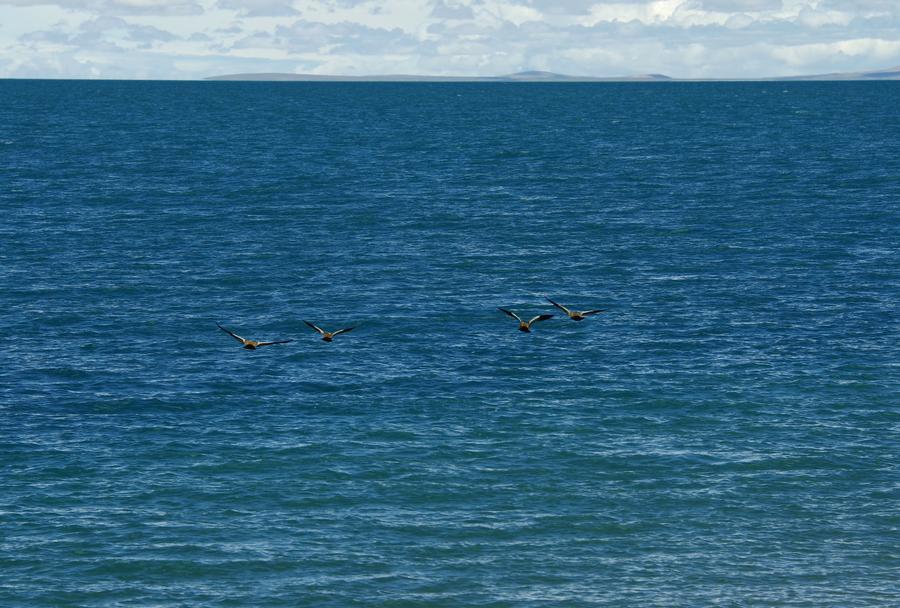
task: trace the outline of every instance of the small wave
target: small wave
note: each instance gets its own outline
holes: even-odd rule
[[[658,281],[680,281],[696,279],[699,275],[656,275],[648,277],[649,280]]]
[[[527,157],[531,154],[526,150],[503,150],[496,153],[494,157],[498,159],[515,158],[522,158]]]
[[[553,201],[558,200],[559,197],[551,195],[523,195],[519,196],[519,200],[528,202],[537,201]]]
[[[82,380],[88,378],[90,374],[86,370],[69,367],[51,367],[37,370],[39,373],[48,378],[67,380]]]

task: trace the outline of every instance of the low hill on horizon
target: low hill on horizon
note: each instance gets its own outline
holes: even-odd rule
[[[454,76],[408,75],[403,74],[354,76],[277,73],[250,73],[223,75],[209,77],[204,80],[279,81],[329,81],[342,82],[346,81],[387,82],[568,82],[635,81],[671,80],[667,75],[653,74],[613,77],[573,76],[544,71],[524,71],[512,74],[497,76]]]
[[[811,75],[774,78],[771,80],[780,80],[784,81],[797,80],[900,80],[900,66],[878,70],[858,72],[842,72]]]
[[[408,75],[401,74],[354,76],[279,73],[246,73],[212,76],[204,79],[215,81],[300,81],[359,82],[679,82],[714,81],[794,81],[867,80],[900,80],[900,66],[891,68],[859,72],[839,72],[820,74],[777,77],[749,78],[690,78],[686,79],[674,78],[661,74],[642,74],[612,77],[574,76],[545,71],[530,70],[506,75],[494,76],[454,76]]]

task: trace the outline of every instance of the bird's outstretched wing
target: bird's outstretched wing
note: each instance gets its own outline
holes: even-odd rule
[[[528,323],[528,325],[530,325],[535,322],[542,321],[552,318],[555,315],[549,314],[543,314],[535,317],[531,319]]]
[[[345,328],[337,330],[338,331],[333,332],[332,336],[336,336],[342,333],[347,333],[356,328],[354,327],[348,327],[350,328]]]
[[[587,316],[597,314],[603,312],[605,312],[605,309],[596,309],[594,310],[584,311],[580,313],[583,316]]]
[[[292,342],[295,340],[291,339],[287,339],[289,340],[271,341],[265,342],[261,342],[256,346],[264,346],[278,344],[282,344]]]
[[[326,333],[324,330],[319,327],[308,321],[304,320],[304,323],[322,335],[325,335]]]
[[[499,307],[497,309],[520,322],[522,322],[521,318],[513,312],[503,308]]]
[[[571,311],[564,306],[559,304],[552,300],[548,297],[545,297],[546,300],[552,304],[552,305],[566,313],[568,315]]]
[[[243,344],[243,342],[244,344],[246,340],[227,329],[223,327],[217,322],[216,323],[217,327],[231,336]]]

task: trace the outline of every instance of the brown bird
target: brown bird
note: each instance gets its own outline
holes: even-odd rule
[[[304,323],[322,335],[322,340],[328,342],[333,341],[334,337],[342,333],[346,333],[352,331],[354,327],[345,328],[332,332],[328,332],[310,322],[304,320]]]
[[[583,320],[588,316],[600,313],[606,311],[602,309],[598,309],[583,311],[573,311],[555,302],[549,298],[546,298],[552,305],[566,313],[571,320],[579,321]]]
[[[523,332],[531,332],[531,325],[535,322],[543,321],[551,318],[555,315],[549,314],[543,314],[535,317],[526,322],[521,319],[518,315],[513,312],[503,308],[498,307],[498,309],[519,322],[519,325],[518,329]]]
[[[282,344],[294,341],[292,339],[276,341],[268,341],[264,342],[246,339],[239,336],[223,327],[217,322],[217,327],[231,336],[243,344],[243,348],[253,350],[259,347],[277,344]]]

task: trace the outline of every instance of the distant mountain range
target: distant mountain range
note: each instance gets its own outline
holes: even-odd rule
[[[343,76],[281,73],[253,73],[226,75],[209,77],[205,80],[281,81],[347,81],[392,82],[578,82],[601,81],[637,81],[672,80],[667,76],[656,74],[606,78],[573,76],[543,71],[525,71],[509,75],[481,77],[477,76],[460,76],[396,75]]]
[[[778,80],[782,81],[799,80],[810,80],[814,81],[829,80],[900,80],[900,66],[891,68],[871,71],[859,72],[830,73],[826,74],[773,78],[767,80]]]
[[[466,77],[394,75],[346,76],[279,73],[250,73],[213,76],[205,80],[248,81],[325,81],[348,82],[355,81],[378,82],[626,82],[719,81],[800,81],[859,80],[900,80],[900,66],[892,68],[874,71],[834,73],[785,77],[755,78],[677,79],[661,74],[645,74],[617,77],[602,77],[574,76],[542,71],[525,71],[507,75],[483,77]]]

